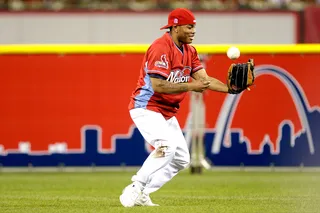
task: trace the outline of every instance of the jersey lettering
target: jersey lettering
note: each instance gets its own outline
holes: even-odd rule
[[[181,72],[181,70],[177,70],[171,71],[167,79],[167,81],[174,83],[184,83],[189,82],[191,69],[189,67],[185,67]],[[187,72],[187,73],[184,72],[188,71]]]

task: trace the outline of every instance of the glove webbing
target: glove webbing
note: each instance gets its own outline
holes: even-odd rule
[[[247,77],[248,71],[247,73],[248,65],[246,64],[237,64],[232,70],[232,76],[235,78],[231,78],[231,85],[235,85],[238,88],[246,88],[247,84]]]

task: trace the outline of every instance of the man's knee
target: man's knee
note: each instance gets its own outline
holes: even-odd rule
[[[187,168],[190,164],[190,155],[188,155],[184,160],[182,164],[180,165],[184,168],[183,169]]]
[[[154,156],[157,157],[164,157],[169,154],[170,154],[168,151],[168,146],[160,146],[156,148],[155,151]]]
[[[187,155],[183,157],[184,158],[178,159],[176,160],[175,163],[179,170],[181,170],[187,168],[190,164],[190,155]]]
[[[172,156],[174,155],[176,150],[176,146],[173,145],[164,140],[159,140],[155,142],[155,146],[154,155],[156,157],[163,157],[172,155]]]

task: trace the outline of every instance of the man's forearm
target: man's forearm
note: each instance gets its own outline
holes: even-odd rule
[[[209,89],[215,91],[221,92],[228,93],[228,89],[227,85],[223,83],[219,80],[211,77],[208,77],[210,81],[210,84]]]
[[[154,82],[154,86],[153,87],[155,92],[162,93],[172,94],[177,93],[185,92],[189,91],[188,83],[174,83],[164,80],[159,80],[161,81]]]

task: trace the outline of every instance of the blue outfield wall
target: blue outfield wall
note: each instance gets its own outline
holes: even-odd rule
[[[34,166],[58,166],[62,164],[66,166],[124,166],[140,166],[147,157],[149,152],[141,135],[137,128],[133,127],[131,133],[131,138],[116,139],[116,148],[114,153],[99,153],[98,144],[98,131],[95,129],[88,129],[85,133],[85,149],[83,153],[56,154],[38,155],[21,154],[17,153],[9,153],[4,156],[0,156],[0,162],[2,166],[27,166],[31,164]],[[294,147],[291,144],[291,128],[289,124],[282,127],[282,137],[280,141],[280,149],[278,154],[272,154],[269,144],[265,144],[262,153],[254,154],[248,154],[247,142],[240,141],[240,134],[236,132],[231,133],[231,147],[222,147],[218,154],[212,154],[212,150],[213,140],[215,136],[215,132],[206,132],[205,138],[206,157],[210,160],[217,166],[269,166],[272,164],[275,166],[301,166],[302,163],[305,166],[320,166],[320,147],[319,143],[314,143],[315,150],[313,154],[310,153],[306,133],[303,133],[295,139]],[[320,140],[320,133],[319,129],[320,121],[320,114],[317,110],[309,114],[311,126],[311,133],[316,142]]]

